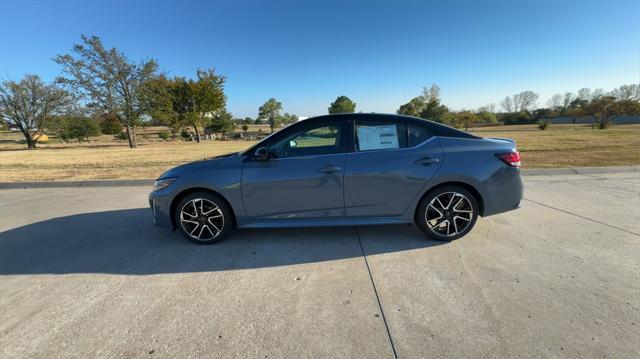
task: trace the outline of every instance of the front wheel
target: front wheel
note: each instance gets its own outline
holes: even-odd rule
[[[470,192],[463,188],[458,186],[444,186],[431,191],[420,203],[416,217],[416,224],[424,231],[426,235],[433,239],[443,241],[451,241],[462,237],[471,231],[477,219],[479,206],[476,199]]]
[[[232,221],[231,212],[225,203],[218,197],[210,193],[204,192],[196,192],[187,195],[178,202],[175,213],[175,222],[179,230],[185,237],[193,242],[200,244],[212,244],[221,240],[230,232],[232,225]]]

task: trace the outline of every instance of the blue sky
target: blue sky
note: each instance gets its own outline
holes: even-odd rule
[[[47,80],[55,79],[60,69],[50,58],[69,51],[82,34],[100,36],[107,47],[116,46],[132,60],[154,57],[169,75],[194,76],[196,68],[214,67],[227,77],[228,108],[237,116],[256,116],[257,108],[271,96],[283,103],[284,111],[306,116],[325,114],[329,103],[340,95],[347,95],[357,103],[357,110],[365,112],[395,112],[399,105],[418,95],[423,87],[435,82],[442,88],[442,101],[452,109],[471,109],[499,101],[507,95],[524,90],[532,90],[540,93],[542,105],[554,93],[585,87],[611,89],[625,83],[640,83],[640,0],[594,1],[290,1],[65,1],[0,0],[0,78],[18,79],[27,73],[35,73]]]

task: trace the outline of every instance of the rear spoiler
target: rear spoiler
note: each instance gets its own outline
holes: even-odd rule
[[[515,144],[515,140],[508,138],[501,138],[497,137],[493,137],[488,139],[498,140],[502,140],[510,142],[514,144]]]

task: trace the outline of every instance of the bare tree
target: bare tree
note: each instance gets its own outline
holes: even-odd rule
[[[588,101],[592,99],[592,92],[590,88],[585,87],[580,89],[577,94],[577,99]]]
[[[618,88],[614,89],[610,94],[615,97],[619,100],[631,100],[640,101],[640,84],[630,84],[628,85],[623,85]]]
[[[61,114],[67,110],[72,103],[72,99],[67,92],[53,85],[48,85],[42,82],[38,75],[28,75],[19,82],[11,81],[4,81],[0,86],[0,118],[10,125],[18,127],[24,136],[29,149],[36,149],[36,139],[34,135],[42,130],[43,126],[54,116]]]
[[[514,112],[514,104],[512,98],[509,96],[505,97],[500,103],[500,104],[504,110],[504,111],[509,113]]]
[[[532,91],[524,91],[513,95],[514,110],[518,112],[526,111],[530,111],[534,109],[537,103],[539,96],[538,94]]]
[[[563,111],[569,108],[572,102],[576,99],[575,95],[571,92],[565,92],[563,98],[562,103],[562,107]]]
[[[93,108],[116,115],[126,129],[130,147],[133,148],[137,147],[135,129],[139,122],[140,116],[149,110],[147,106],[149,102],[145,101],[143,87],[146,82],[155,76],[157,65],[154,60],[148,60],[137,63],[129,62],[125,55],[115,48],[105,49],[100,39],[95,36],[89,37],[82,35],[82,44],[74,44],[73,49],[75,57],[69,54],[57,56],[54,61],[63,66],[63,73],[69,77],[59,77],[59,82],[67,86],[80,95],[88,100],[88,107]]]
[[[530,111],[534,109],[537,103],[539,95],[532,91],[523,91],[512,96],[513,97],[508,96],[500,103],[503,108],[506,112],[515,112]]]
[[[551,109],[555,111],[562,109],[563,97],[561,94],[554,94],[547,102],[547,106]]]
[[[424,98],[425,102],[428,102],[432,100],[437,101],[441,100],[440,99],[440,91],[441,93],[440,87],[433,83],[430,88],[424,87],[423,88],[423,93],[422,97]]]

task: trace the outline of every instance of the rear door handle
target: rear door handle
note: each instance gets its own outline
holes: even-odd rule
[[[415,161],[416,164],[420,164],[427,165],[434,164],[439,162],[439,160],[438,158],[434,158],[426,157],[419,160]]]
[[[336,166],[330,165],[326,165],[320,169],[321,172],[330,173],[337,172],[341,171],[341,168]]]

